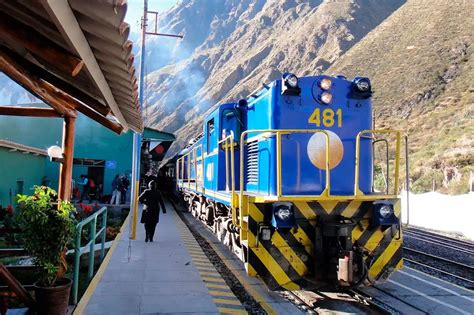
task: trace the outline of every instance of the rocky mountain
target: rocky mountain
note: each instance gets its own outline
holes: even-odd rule
[[[327,72],[331,74],[343,73],[351,77],[361,73],[371,78],[376,91],[374,98],[377,127],[407,130],[410,141],[411,176],[412,188],[416,191],[432,190],[433,184],[437,190],[459,193],[467,190],[469,173],[474,170],[474,45],[474,1],[420,1],[410,0],[341,57]]]
[[[171,152],[176,152],[199,130],[202,117],[219,103],[244,97],[264,83],[279,78],[282,72],[291,71],[300,76],[324,72],[332,74],[363,75],[371,77],[376,91],[374,99],[377,127],[387,127],[406,130],[410,137],[412,180],[416,191],[431,189],[434,181],[437,188],[458,192],[466,189],[467,174],[473,169],[473,129],[472,116],[474,109],[472,78],[474,78],[472,55],[474,2],[461,0],[453,1],[425,0],[311,0],[189,0],[182,1],[171,10],[159,16],[158,21],[161,31],[185,34],[184,41],[156,38],[150,39],[148,44],[149,72],[147,77],[146,122],[154,127],[177,133],[179,141]]]
[[[178,133],[181,144],[187,141],[198,129],[203,114],[213,108],[217,103],[244,97],[264,83],[279,78],[283,72],[290,71],[302,75],[324,71],[349,49],[403,4],[403,0],[339,0],[335,1],[307,0],[192,0],[182,2],[165,14],[159,17],[159,25],[163,31],[184,34],[185,38],[181,41],[159,38],[150,39],[148,53],[149,67],[158,69],[147,75],[147,91],[145,116],[148,124],[160,129]]]

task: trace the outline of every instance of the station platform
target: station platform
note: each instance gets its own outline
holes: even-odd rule
[[[119,237],[114,243],[99,270],[73,313],[90,315],[101,314],[183,314],[187,313],[202,314],[248,314],[249,307],[240,301],[200,247],[188,228],[170,204],[166,202],[167,214],[161,214],[153,242],[144,243],[144,226],[138,223],[136,240],[129,240],[129,224],[128,219]],[[240,281],[247,291],[267,314],[300,314],[299,309],[275,293],[269,292],[259,280],[247,277],[241,262],[230,253],[226,254],[222,253],[224,262]],[[200,222],[195,223],[205,228]]]

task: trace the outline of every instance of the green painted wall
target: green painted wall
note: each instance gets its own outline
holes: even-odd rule
[[[4,207],[10,204],[9,192],[11,191],[13,203],[16,194],[22,192],[17,190],[19,188],[17,182],[23,182],[23,194],[31,194],[33,186],[41,184],[43,175],[46,174],[46,165],[48,162],[48,158],[44,156],[37,156],[30,154],[24,154],[20,152],[11,152],[6,148],[0,148],[0,204]]]
[[[132,132],[120,135],[120,136],[110,131],[99,124],[79,114],[76,124],[76,133],[74,153],[74,158],[94,159],[116,161],[116,169],[104,169],[104,185],[103,194],[111,194],[111,182],[117,173],[131,173],[132,149]],[[0,116],[0,138],[14,142],[38,148],[45,149],[53,145],[62,145],[62,129],[63,123],[61,119],[47,118],[13,117]],[[59,169],[58,163],[51,162],[46,157],[46,165],[36,170],[36,173],[40,173],[39,178],[46,175],[50,181],[52,187],[57,190]],[[14,168],[4,168],[0,174],[0,194],[4,195],[3,177],[13,178],[18,171]],[[0,164],[5,164],[12,159],[25,160],[20,163],[28,164],[31,160],[24,158],[29,155],[12,156],[9,151],[0,157]],[[80,175],[87,172],[87,167],[75,165],[73,169],[73,179],[78,180]]]
[[[115,161],[116,169],[104,168],[104,180],[103,195],[111,194],[111,183],[116,174],[131,174],[133,135],[130,131],[120,136],[79,113],[76,122],[76,133],[74,151],[75,158]],[[6,140],[42,149],[46,149],[53,145],[62,145],[62,138],[63,120],[54,118],[42,118],[20,117],[0,116],[0,139]],[[26,154],[13,154],[7,150],[0,157],[0,165],[8,165],[13,160],[20,165],[24,165],[24,169],[35,174],[35,179],[47,176],[51,187],[58,189],[59,164],[55,162],[50,162],[48,158],[40,158],[45,161],[43,167],[37,167],[35,163],[31,163],[34,167],[29,165],[32,160]],[[2,167],[0,173],[0,199],[5,193],[5,188],[7,193],[11,184],[3,178],[15,178],[20,171],[15,167]],[[146,129],[143,137],[171,141],[175,139],[173,135],[159,132],[151,129]],[[87,167],[75,165],[73,169],[73,180],[80,180],[80,174],[87,174]]]

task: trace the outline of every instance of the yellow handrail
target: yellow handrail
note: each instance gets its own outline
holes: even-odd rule
[[[239,206],[242,207],[244,189],[243,191],[244,181],[244,146],[247,144],[246,139],[246,135],[253,133],[272,133],[276,135],[276,140],[277,142],[276,147],[277,155],[276,153],[277,175],[277,198],[282,197],[282,173],[281,169],[282,165],[281,152],[281,134],[298,133],[324,133],[326,140],[326,185],[324,190],[320,196],[330,196],[330,170],[329,165],[330,149],[330,140],[328,132],[324,130],[318,129],[259,129],[257,130],[247,130],[241,133],[240,164],[240,176],[239,199]],[[237,224],[237,221],[232,223]]]
[[[355,167],[354,190],[354,195],[358,196],[362,194],[359,189],[360,157],[360,139],[364,134],[369,133],[375,134],[376,133],[392,133],[396,134],[396,138],[397,138],[396,142],[395,163],[395,168],[394,191],[393,195],[398,195],[399,170],[400,156],[400,142],[402,130],[390,130],[380,129],[378,130],[365,130],[361,131],[357,134],[356,141],[356,150]],[[386,175],[389,176],[389,174]]]
[[[248,142],[248,135],[253,133],[260,134],[269,133],[273,136],[276,136],[276,147],[277,199],[288,197],[283,195],[282,188],[282,142],[281,137],[283,134],[302,133],[323,133],[326,139],[326,161],[325,165],[326,177],[326,184],[324,189],[320,195],[310,196],[314,198],[323,197],[331,198],[331,184],[330,169],[329,165],[330,161],[330,138],[327,130],[315,129],[259,129],[257,130],[247,130],[241,133],[240,140],[240,158],[239,179],[240,185],[238,194],[238,205],[242,210],[244,190],[244,149]],[[395,184],[394,195],[398,194],[400,151],[402,130],[363,130],[357,134],[356,140],[355,167],[354,196],[359,197],[364,194],[359,190],[360,164],[360,139],[367,136],[364,134],[371,133],[395,133],[397,138],[396,146],[395,169]],[[235,180],[235,143],[232,135],[230,135],[218,141],[218,145],[224,144],[226,164],[226,189],[229,188],[229,176],[231,181],[230,186],[232,194],[232,206],[234,206],[233,201],[236,195]],[[202,144],[194,148],[176,162],[177,168],[177,180],[184,180],[185,157],[188,159],[188,186],[190,187],[190,177],[191,163],[190,156],[192,153],[195,175],[195,186],[197,191],[198,186],[197,161],[199,157],[202,160],[201,166],[204,170],[204,162],[207,157],[204,153]],[[236,212],[233,210],[232,221],[236,226],[240,226]],[[198,158],[198,149],[201,148],[201,153]],[[178,177],[181,170],[181,178]],[[230,166],[229,163],[229,152],[230,154]]]

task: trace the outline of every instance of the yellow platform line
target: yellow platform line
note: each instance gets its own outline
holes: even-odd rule
[[[205,282],[205,284],[208,288],[223,289],[228,289],[230,292],[230,288],[226,285],[222,284],[218,284],[214,283]]]
[[[225,305],[243,307],[241,303],[226,284],[225,281],[217,271],[200,246],[195,239],[189,239],[189,233],[185,233],[187,227],[179,216],[175,220],[180,220],[179,225],[184,243],[192,259],[193,264],[195,264],[201,277],[201,278],[208,289],[209,294],[215,296],[224,298],[214,298],[213,300],[220,312],[224,314],[247,314],[247,312],[242,309],[238,309],[227,307]],[[224,307],[216,305],[221,303]]]
[[[235,299],[225,299],[213,298],[214,303],[221,304],[225,304],[241,306],[241,304],[239,300]]]
[[[222,307],[218,307],[218,311],[223,314],[249,314],[244,310],[240,310],[228,308]]]
[[[205,266],[203,267],[209,266],[213,266],[210,262],[200,261],[194,261],[193,259],[193,264],[195,264],[197,266]]]
[[[190,254],[190,256],[194,259],[204,259],[209,260],[206,258],[208,257],[203,254]]]
[[[91,298],[104,274],[107,267],[110,262],[111,258],[119,243],[119,241],[123,233],[125,226],[129,225],[131,211],[120,229],[120,232],[116,236],[112,245],[103,260],[97,272],[91,281],[85,292],[73,312],[74,315],[82,315]]]
[[[204,277],[200,277],[204,280],[210,282],[218,282],[225,283],[225,282],[222,278],[218,278]]]
[[[234,293],[230,291],[231,292],[220,291],[212,290],[207,291],[212,295],[217,296],[234,297],[235,297]]]
[[[221,275],[216,271],[213,272],[203,271],[198,272],[203,276],[216,277],[221,278]]]
[[[198,258],[198,257],[196,258],[192,257],[193,261],[193,262],[197,262],[211,264],[211,262],[206,258],[208,257]]]
[[[243,276],[237,272],[234,275],[244,287],[249,294],[253,296],[255,300],[260,301],[259,303],[264,310],[269,314],[274,315],[278,314],[274,308],[268,303],[263,301],[265,300],[259,292],[246,280],[244,276]],[[221,251],[216,245],[209,241],[209,244],[213,249],[216,254],[217,254],[227,267],[228,269],[232,271],[233,267],[230,262],[226,259],[224,255]],[[208,287],[212,287],[216,288],[216,285],[212,284],[207,284]]]

